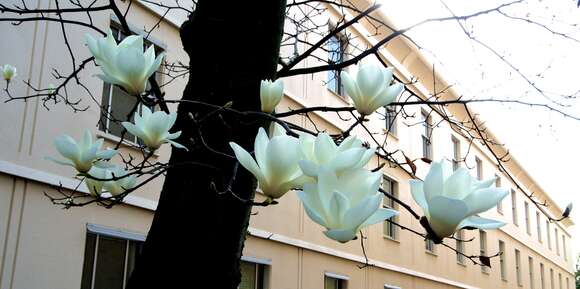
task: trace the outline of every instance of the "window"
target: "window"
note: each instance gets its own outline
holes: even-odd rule
[[[545,223],[546,223],[546,235],[547,239],[548,247],[551,251],[552,248],[551,242],[550,229],[550,223],[548,219],[547,219]]]
[[[237,289],[263,289],[264,285],[265,265],[246,261],[241,261],[240,265],[241,277],[241,281]]]
[[[531,229],[529,209],[529,204],[528,202],[524,202],[525,213],[525,217],[526,229],[527,234],[531,235]]]
[[[460,264],[465,264],[465,256],[463,255],[464,251],[464,244],[463,239],[464,233],[463,235],[463,230],[458,230],[455,235],[456,241],[456,252],[457,250],[456,256],[457,262]]]
[[[506,257],[505,248],[505,244],[504,242],[500,240],[499,243],[499,247],[500,271],[500,275],[502,280],[507,281],[506,261],[505,259]]]
[[[562,235],[562,247],[563,251],[564,259],[567,260],[567,256],[566,243],[566,239],[565,235]]]
[[[123,289],[125,286],[134,268],[135,261],[141,250],[144,236],[134,237],[138,234],[127,233],[126,235],[117,231],[92,225],[88,225],[88,231],[86,237],[85,251],[82,278],[81,281],[81,289]]]
[[[497,212],[501,214],[503,214],[503,199],[499,201],[497,205]],[[501,186],[501,179],[496,173],[495,178],[495,184],[496,188],[502,187]]]
[[[558,236],[558,229],[556,228],[554,228],[554,236],[556,251],[557,255],[560,255],[560,250]]]
[[[521,270],[521,266],[520,251],[517,249],[515,249],[515,256],[516,274],[516,278],[518,286],[522,286]]]
[[[482,160],[477,157],[475,157],[476,165],[476,175],[478,180],[483,180],[483,165]]]
[[[542,263],[540,263],[540,283],[541,289],[545,289],[545,273],[544,264]]]
[[[570,282],[568,276],[566,279],[566,288],[569,289],[570,289]]]
[[[343,62],[345,56],[346,42],[344,38],[340,36],[334,35],[328,41],[328,60],[329,64],[338,64]],[[343,96],[344,94],[344,89],[342,81],[340,75],[342,70],[329,70],[327,76],[327,88],[331,91],[338,95]]]
[[[101,107],[101,114],[99,122],[99,130],[118,137],[121,137],[124,130],[120,122],[127,120],[127,116],[133,111],[138,103],[138,99],[134,96],[128,94],[117,86],[105,82],[103,89]],[[128,35],[125,35],[116,27],[112,25],[111,30],[113,35],[118,43]],[[129,133],[127,132],[124,137],[125,140],[132,142],[137,143],[137,138]],[[159,55],[163,50],[159,47],[154,45],[156,55]],[[162,75],[161,73],[155,73],[155,77],[160,84]],[[148,47],[154,44],[144,40],[144,45]],[[137,107],[135,112],[140,112],[141,107]]]
[[[479,230],[480,251],[480,255],[483,256],[487,256],[487,233],[483,230]],[[485,273],[488,273],[489,271],[489,267],[482,265],[481,267],[481,271]]]
[[[534,289],[534,284],[533,263],[533,259],[532,257],[528,257],[528,266],[530,286],[530,289]]]
[[[394,135],[396,135],[397,131],[397,126],[396,117],[397,113],[394,108],[387,106],[385,108],[385,129],[390,133]]]
[[[512,210],[512,218],[513,224],[517,226],[518,225],[517,206],[517,198],[515,190],[512,189],[511,192]]]
[[[426,239],[425,242],[425,248],[426,252],[434,254],[436,254],[436,244],[430,239]]]
[[[329,273],[325,273],[324,282],[324,289],[346,289],[346,279],[343,278]]]
[[[555,287],[554,277],[554,273],[553,269],[550,269],[550,281],[551,287],[549,288],[554,289]]]
[[[541,221],[540,212],[536,212],[536,219],[537,229],[536,227],[537,233],[537,237],[539,242],[542,243],[541,223]]]
[[[453,169],[454,171],[458,169],[460,167],[461,153],[461,149],[459,140],[453,136],[452,136],[453,156],[453,162],[452,160],[453,165]]]
[[[387,237],[396,240],[398,237],[398,229],[397,225],[393,224],[393,222],[397,223],[398,219],[396,215],[384,221],[383,234]],[[384,176],[383,179],[383,184],[382,186],[385,192],[389,193],[395,197],[398,197],[398,186],[396,182],[388,177]],[[399,209],[397,203],[391,198],[385,196],[383,200],[383,207],[395,210]]]
[[[563,289],[562,280],[562,274],[560,273],[558,273],[559,287],[561,289]]]
[[[422,138],[423,150],[423,157],[425,158],[432,159],[432,142],[431,138],[432,134],[432,124],[430,114],[423,110],[422,109],[421,113],[423,124]]]

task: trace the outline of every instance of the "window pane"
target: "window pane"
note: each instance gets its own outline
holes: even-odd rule
[[[143,242],[129,241],[130,242],[129,247],[129,251],[127,255],[127,269],[125,278],[125,282],[129,282],[128,281],[134,269],[137,256],[140,255],[141,250]]]
[[[256,264],[251,263],[242,261],[240,265],[241,275],[242,275],[240,284],[237,289],[256,289]]]
[[[85,249],[82,278],[81,283],[81,289],[91,289],[92,277],[94,261],[96,240],[96,235],[92,234],[87,234]]]
[[[126,241],[124,240],[103,236],[99,236],[99,241],[97,254],[97,258],[95,282],[95,289],[123,289],[123,284],[126,250]]]
[[[137,102],[137,98],[126,93],[116,86],[114,86],[112,92],[112,96],[110,112],[113,117],[120,122],[111,122],[109,123],[108,132],[116,136],[120,137],[122,134],[123,126],[119,123],[127,120],[127,116],[131,111]],[[135,137],[127,132],[125,139],[130,141],[134,141]]]

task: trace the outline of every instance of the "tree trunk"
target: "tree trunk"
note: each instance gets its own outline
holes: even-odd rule
[[[173,149],[170,164],[178,164],[186,162],[207,164],[211,167],[192,164],[176,166],[168,171],[153,222],[143,249],[127,288],[131,289],[154,288],[236,288],[240,281],[239,264],[251,211],[251,205],[241,201],[230,193],[217,193],[226,189],[231,177],[236,160],[216,153],[212,150],[234,155],[228,144],[231,140],[253,152],[253,142],[258,128],[266,123],[262,119],[242,118],[233,114],[221,113],[203,117],[215,110],[192,104],[181,103],[178,108],[178,116],[174,131],[181,130],[183,136],[177,141],[190,147],[189,151]],[[181,28],[181,37],[184,48],[190,57],[190,70],[189,81],[182,98],[221,106],[231,101],[234,109],[260,111],[259,87],[261,79],[271,79],[275,77],[282,33],[286,0],[225,1],[213,0],[200,0],[194,12]],[[253,199],[256,184],[254,178],[240,166],[231,190],[241,199]]]

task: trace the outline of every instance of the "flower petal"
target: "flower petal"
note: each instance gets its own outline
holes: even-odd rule
[[[484,218],[477,216],[472,216],[470,217],[465,219],[460,223],[459,228],[463,228],[468,227],[482,229],[496,229],[505,225],[506,223],[501,221],[490,219]]]
[[[468,205],[470,215],[476,214],[487,211],[489,209],[497,205],[504,197],[508,195],[508,189],[504,188],[489,188],[485,189],[476,190],[467,196],[462,200]]]
[[[229,143],[233,150],[237,158],[241,165],[249,171],[257,178],[259,182],[264,182],[264,177],[258,166],[254,160],[248,152],[240,146],[235,143],[231,142]]]
[[[327,231],[323,232],[328,238],[335,240],[341,243],[345,243],[352,240],[356,238],[357,231],[353,231],[352,229],[332,229]]]
[[[424,191],[423,190],[423,181],[417,180],[411,180],[409,181],[410,185],[410,188],[411,194],[416,203],[421,207],[425,215],[429,213],[429,208],[426,200]]]

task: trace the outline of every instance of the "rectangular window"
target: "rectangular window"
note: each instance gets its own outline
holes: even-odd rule
[[[564,257],[564,258],[567,262],[567,256],[566,243],[566,239],[565,235],[562,235],[562,249]]]
[[[264,289],[265,280],[264,275],[265,277],[265,265],[246,261],[241,261],[240,265],[241,277],[241,281],[237,289]]]
[[[422,110],[421,109],[421,113],[423,124],[422,136],[423,152],[423,157],[425,158],[432,159],[432,127],[431,116],[426,111]]]
[[[487,256],[487,233],[483,230],[479,230],[480,251],[480,255],[483,256]],[[488,267],[484,265],[480,267],[482,272],[487,273],[489,272],[489,267]]]
[[[502,280],[507,281],[506,261],[506,257],[505,244],[504,242],[500,240],[499,243],[499,247],[500,271],[500,275]]]
[[[475,157],[476,165],[476,175],[478,180],[483,180],[483,165],[482,160],[477,157]]]
[[[328,41],[328,61],[331,65],[335,64],[339,64],[343,62],[345,57],[346,42],[344,38],[340,36],[334,35]],[[327,74],[327,88],[331,91],[340,96],[344,96],[344,87],[340,75],[342,70],[329,70]]]
[[[525,202],[524,201],[525,215],[526,230],[527,234],[531,235],[531,227],[530,220],[529,207],[529,203]]]
[[[546,225],[546,235],[547,239],[548,247],[551,251],[552,248],[551,240],[550,229],[550,223],[548,219],[545,221]]]
[[[550,288],[552,289],[555,289],[554,272],[553,269],[550,269],[550,286],[551,284]]]
[[[435,254],[436,254],[436,247],[435,243],[431,240],[430,239],[426,239],[425,242],[425,250],[430,253]]]
[[[387,237],[396,240],[398,237],[398,227],[394,223],[398,222],[398,216],[394,216],[384,221],[383,234]],[[383,183],[382,187],[384,191],[396,197],[398,197],[398,186],[397,182],[385,176],[383,178]],[[385,196],[383,200],[383,207],[388,208],[395,210],[398,210],[398,204],[391,198]]]
[[[453,169],[454,171],[458,169],[460,167],[461,153],[461,149],[459,140],[456,137],[452,136],[453,156]]]
[[[515,256],[516,274],[516,278],[518,286],[522,286],[523,284],[522,285],[521,267],[520,251],[517,249],[515,249]]]
[[[139,114],[142,108],[136,96],[130,95],[118,86],[104,82],[101,105],[101,114],[99,122],[99,130],[117,137],[122,137],[124,129],[120,122],[127,121],[128,117],[132,119],[131,112]],[[122,41],[127,35],[123,33],[116,26],[111,26],[111,30],[113,35],[118,42]],[[153,45],[156,55],[159,55],[163,50],[163,49],[144,39],[144,49]],[[126,132],[123,139],[135,143],[139,143],[136,137],[127,132]],[[154,74],[158,83],[161,83],[162,79],[162,73],[157,72]],[[150,88],[148,82],[147,89]],[[155,108],[149,108],[153,110]]]
[[[545,289],[545,271],[544,264],[542,263],[540,263],[540,281],[541,289]]]
[[[540,212],[536,212],[536,221],[537,229],[536,227],[537,233],[537,237],[539,242],[542,243],[541,223],[541,221]]]
[[[397,113],[393,107],[386,106],[385,109],[385,129],[390,133],[394,135],[398,134],[397,133],[397,126],[396,117]]]
[[[511,192],[512,210],[512,218],[513,224],[517,226],[518,224],[517,205],[517,198],[515,190],[512,189]]]
[[[497,205],[497,212],[501,214],[503,214],[503,199],[499,201]],[[496,173],[495,178],[495,184],[496,188],[502,187],[501,186],[501,179]]]
[[[461,264],[465,264],[464,248],[465,246],[463,240],[464,240],[463,236],[464,236],[463,230],[458,230],[455,235],[456,241],[456,258],[458,263]]]
[[[529,275],[530,289],[534,289],[534,274],[533,263],[533,259],[532,257],[528,257],[528,267]]]
[[[143,240],[131,240],[106,234],[98,233],[88,231],[86,237],[83,271],[81,282],[81,289],[121,289],[125,288],[127,282],[134,268],[135,260],[141,251]]]
[[[554,238],[555,242],[556,252],[559,257],[560,254],[560,250],[558,236],[558,229],[556,228],[554,228]]]
[[[324,289],[346,289],[346,280],[329,276],[325,275],[324,280]]]

